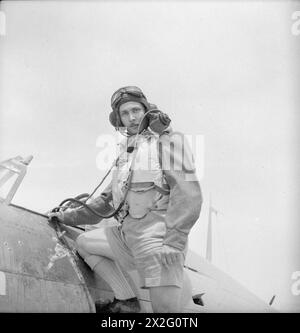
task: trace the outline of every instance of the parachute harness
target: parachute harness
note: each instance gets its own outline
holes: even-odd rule
[[[89,196],[89,194],[83,194],[79,195],[74,198],[68,198],[63,200],[58,206],[54,208],[51,212],[57,212],[61,210],[64,210],[70,207],[73,202],[72,207],[83,207],[85,208],[95,215],[101,218],[110,218],[116,216],[120,212],[126,201],[127,196],[131,183],[133,173],[133,169],[136,156],[137,152],[137,143],[141,125],[145,117],[148,113],[152,111],[151,109],[144,114],[142,119],[139,124],[137,133],[135,136],[133,146],[128,147],[126,151],[130,153],[133,152],[134,154],[129,170],[129,174],[125,183],[125,189],[124,196],[122,200],[118,206],[112,213],[108,214],[102,214],[98,212],[86,204],[87,200],[91,198],[93,195],[103,183],[107,177],[110,173],[114,166],[117,166],[122,153],[116,159],[101,181]],[[141,134],[145,131],[144,129]]]

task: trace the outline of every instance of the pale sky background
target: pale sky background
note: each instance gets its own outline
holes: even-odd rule
[[[214,224],[214,263],[267,302],[276,294],[274,307],[282,311],[300,311],[300,296],[291,295],[292,273],[300,270],[299,227],[299,137],[297,131],[299,123],[299,71],[300,37],[292,34],[292,13],[300,8],[300,2],[218,1],[209,2],[181,1],[99,1],[61,1],[4,1],[0,8],[6,15],[6,36],[0,36],[0,161],[19,155],[34,155],[26,176],[13,202],[40,212],[46,212],[65,198],[84,192],[91,192],[105,174],[95,166],[100,149],[95,145],[100,135],[116,133],[108,120],[111,93],[123,85],[136,85],[141,87],[150,101],[169,114],[172,119],[173,128],[193,136],[202,135],[205,143],[204,174],[201,180],[205,201],[201,215],[190,236],[190,247],[201,255],[205,255],[207,222],[207,208],[211,193],[214,206],[222,213]]]

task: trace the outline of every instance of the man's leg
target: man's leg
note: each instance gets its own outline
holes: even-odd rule
[[[120,300],[124,300],[136,297],[136,294],[133,289],[134,283],[131,279],[128,273],[123,270],[116,262],[106,257],[98,255],[92,255],[78,247],[78,251],[80,255],[95,273],[101,277],[112,289],[116,298]]]
[[[182,289],[178,287],[174,286],[160,286],[154,287],[149,288],[150,298],[152,304],[152,308],[154,313],[176,313],[180,312],[181,308],[180,302]]]
[[[86,255],[96,255],[103,256],[109,258],[113,260],[115,259],[107,238],[104,228],[99,228],[91,231],[85,232],[80,235],[76,240],[76,245],[78,250],[82,252],[84,251]]]
[[[114,260],[114,256],[104,231],[104,230],[95,230],[83,234],[76,239],[77,249],[79,254],[91,268],[91,269],[108,283],[112,289],[117,300],[128,300],[136,297],[136,288],[129,274]],[[134,308],[137,308],[136,304]]]

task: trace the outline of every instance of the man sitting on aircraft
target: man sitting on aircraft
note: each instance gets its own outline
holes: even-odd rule
[[[121,153],[114,170],[111,183],[100,196],[91,201],[88,205],[99,213],[108,214],[114,209],[120,208],[115,217],[119,223],[118,226],[94,229],[79,236],[76,241],[79,253],[94,272],[103,278],[111,286],[115,297],[112,302],[98,302],[95,309],[99,312],[139,312],[140,308],[134,284],[127,271],[136,269],[140,276],[142,288],[148,288],[152,306],[154,312],[180,312],[181,308],[180,302],[184,278],[184,263],[189,232],[199,216],[202,202],[202,196],[199,182],[195,174],[192,155],[187,142],[182,134],[168,130],[162,118],[151,116],[151,106],[142,91],[138,87],[129,86],[117,90],[113,95],[111,101],[112,110],[110,120],[115,129],[125,131],[127,137],[121,144]],[[98,224],[101,219],[84,207],[80,207],[48,214],[50,218],[55,217],[62,223],[68,225]]]

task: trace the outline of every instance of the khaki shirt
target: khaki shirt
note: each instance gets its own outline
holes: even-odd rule
[[[161,167],[170,189],[169,201],[166,207],[166,222],[167,232],[163,243],[183,251],[186,245],[189,232],[199,217],[202,203],[202,195],[200,185],[196,176],[193,158],[189,145],[183,134],[175,132],[161,134],[158,144],[159,155]],[[71,225],[98,224],[102,219],[83,207],[65,211],[60,219],[66,224]],[[112,195],[111,184],[109,184],[105,190],[96,198],[87,205],[102,214],[107,215],[113,211],[112,202]]]

